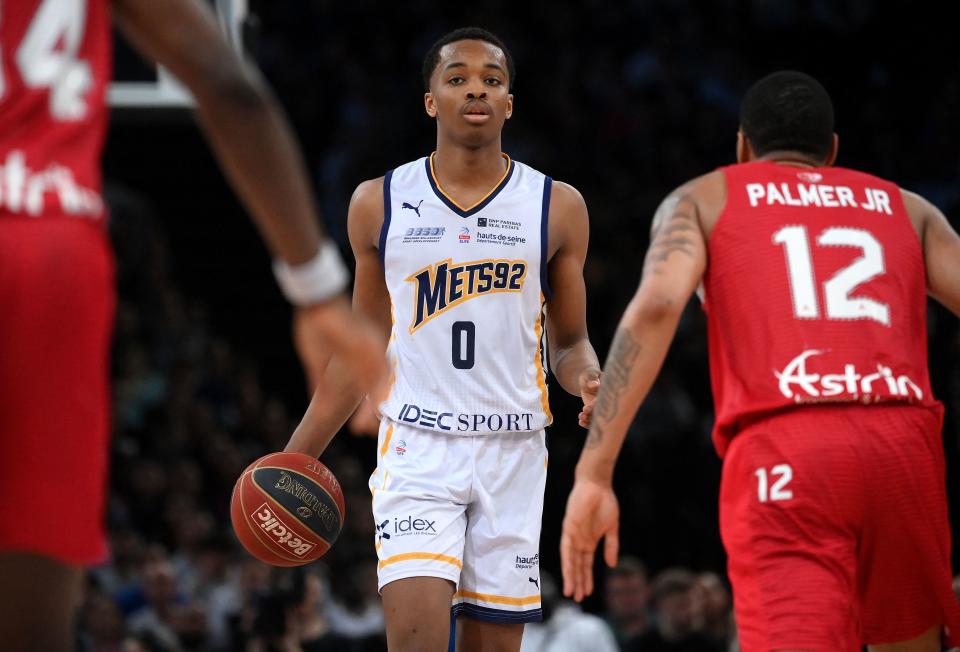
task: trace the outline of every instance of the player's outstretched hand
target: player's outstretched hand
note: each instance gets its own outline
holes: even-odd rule
[[[347,378],[342,379],[345,383],[365,393],[370,392],[385,382],[388,369],[385,354],[385,342],[372,325],[351,311],[348,302],[342,297],[328,302],[304,308],[297,308],[294,317],[294,341],[306,374],[311,394],[323,384],[324,373],[333,356],[338,357],[338,367],[346,370]]]
[[[609,567],[616,566],[619,550],[619,505],[611,486],[584,479],[577,479],[568,499],[561,535],[561,561],[563,580],[563,594],[579,602],[593,592],[593,561],[599,540],[604,537],[604,559]]]
[[[593,407],[598,395],[601,381],[601,374],[594,370],[584,372],[580,375],[579,382],[580,393],[583,401],[583,407],[578,416],[579,426],[589,429],[592,421],[592,415]]]

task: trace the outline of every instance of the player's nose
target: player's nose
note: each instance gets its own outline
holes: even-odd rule
[[[486,99],[487,95],[486,89],[482,84],[482,82],[470,82],[466,89],[466,95],[467,99]]]

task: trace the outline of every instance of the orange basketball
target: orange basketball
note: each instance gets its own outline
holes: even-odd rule
[[[234,488],[231,501],[231,520],[238,538],[249,553],[262,561],[275,566],[298,566],[312,562],[324,555],[339,535],[345,514],[344,498],[339,483],[330,470],[316,459],[301,453],[279,452],[261,457],[244,470]]]

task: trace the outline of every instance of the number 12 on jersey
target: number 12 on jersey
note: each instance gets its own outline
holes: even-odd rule
[[[848,227],[830,227],[821,232],[815,242],[822,247],[851,247],[860,249],[864,255],[836,273],[823,284],[827,319],[838,320],[872,319],[890,327],[890,310],[888,305],[868,298],[850,296],[856,287],[885,272],[883,248],[873,235],[866,230]],[[773,243],[784,246],[795,318],[800,319],[820,319],[820,311],[810,241],[806,227],[797,225],[782,227],[773,234]]]
[[[754,471],[758,481],[758,499],[760,503],[791,500],[793,496],[793,491],[786,488],[793,478],[793,472],[791,466],[787,464],[779,464],[772,467],[769,472],[764,468],[759,468]],[[776,478],[771,487],[769,480],[769,476]]]

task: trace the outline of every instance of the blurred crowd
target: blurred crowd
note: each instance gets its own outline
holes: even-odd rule
[[[488,0],[442,9],[425,0],[385,5],[368,0],[251,0],[250,46],[298,129],[331,234],[344,245],[346,204],[356,183],[431,151],[434,127],[421,113],[420,59],[433,40],[454,27],[476,23],[500,33],[517,58],[516,114],[505,130],[504,147],[511,155],[581,189],[591,212],[591,246],[586,271],[590,331],[601,358],[637,280],[652,213],[664,194],[688,178],[732,161],[739,97],[753,79],[778,67],[799,67],[821,78],[836,102],[841,164],[879,174],[928,196],[960,224],[960,121],[960,58],[936,31],[956,21],[902,22],[899,4],[855,0],[585,1],[544,5]],[[341,435],[322,457],[344,486],[347,518],[339,541],[322,561],[300,570],[271,569],[240,550],[229,525],[229,500],[234,481],[253,459],[284,446],[304,407],[304,394],[268,384],[276,345],[249,346],[254,307],[241,297],[230,309],[205,292],[210,254],[184,242],[220,242],[222,224],[206,216],[227,210],[201,191],[189,203],[167,190],[178,165],[156,165],[159,190],[130,185],[123,164],[137,158],[150,126],[118,126],[108,149],[107,176],[128,182],[109,189],[120,294],[114,349],[114,428],[109,522],[112,551],[109,561],[91,571],[77,632],[83,652],[301,652],[385,650],[367,482],[374,460],[374,442]],[[576,427],[577,400],[553,388],[555,426],[550,430],[551,472],[541,550],[545,622],[527,627],[523,652],[736,650],[716,514],[720,464],[710,445],[711,412],[703,315],[691,304],[662,374],[628,438],[616,483],[623,511],[622,559],[617,569],[598,569],[598,592],[582,608],[562,599],[557,590],[559,523],[583,434]],[[955,317],[930,307],[931,369],[936,394],[947,404],[945,443],[952,478],[960,471],[960,328]],[[222,246],[217,260],[238,270],[253,264]],[[876,44],[908,41],[921,68],[907,63],[899,50]],[[191,127],[166,124],[164,139],[197,138]],[[956,542],[960,481],[949,485]],[[274,332],[289,339],[285,323]]]

